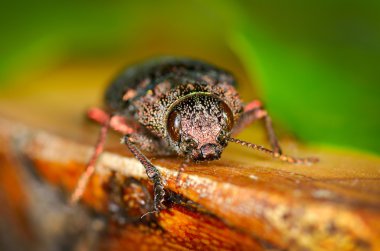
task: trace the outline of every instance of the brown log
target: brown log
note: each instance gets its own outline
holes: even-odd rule
[[[77,242],[75,251],[93,242],[99,250],[193,250],[268,250],[380,250],[380,161],[378,157],[347,151],[305,147],[293,140],[281,138],[281,144],[288,155],[320,157],[320,163],[311,166],[293,165],[280,162],[238,146],[230,145],[219,161],[189,165],[181,177],[180,186],[176,185],[177,170],[182,160],[175,158],[153,158],[153,162],[161,172],[166,182],[165,189],[181,199],[168,203],[168,209],[161,212],[154,224],[139,221],[120,226],[112,221],[105,221],[96,234],[86,234],[87,242]],[[0,214],[4,222],[24,226],[15,231],[26,242],[35,240],[39,235],[31,225],[29,194],[34,194],[33,187],[23,173],[25,163],[19,160],[25,158],[39,178],[64,192],[67,197],[73,191],[77,180],[90,157],[99,128],[84,118],[86,108],[97,103],[95,99],[100,96],[101,88],[95,89],[88,86],[70,84],[68,88],[64,83],[70,83],[63,73],[57,73],[33,89],[13,87],[0,95],[0,137],[1,145],[0,194],[5,204]],[[109,213],[110,192],[106,188],[114,172],[121,179],[132,177],[142,182],[143,186],[149,188],[143,168],[119,142],[117,134],[111,134],[107,144],[107,150],[98,161],[96,173],[86,190],[81,207],[70,208],[73,212],[92,211],[107,218]],[[265,144],[260,130],[257,135],[246,134],[242,136],[255,142]],[[96,225],[90,214],[86,213],[89,218],[86,224]],[[68,207],[64,198],[60,207]],[[52,86],[53,81],[63,81]]]

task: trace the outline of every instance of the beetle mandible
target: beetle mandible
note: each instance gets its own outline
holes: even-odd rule
[[[155,153],[159,155],[177,154],[187,161],[209,161],[219,159],[228,142],[232,142],[270,154],[274,157],[286,162],[298,164],[307,164],[317,162],[317,158],[296,158],[283,155],[273,128],[271,118],[258,99],[244,105],[235,88],[236,82],[232,74],[207,63],[186,58],[162,57],[129,67],[118,76],[111,84],[106,91],[105,98],[105,110],[97,108],[89,109],[88,116],[102,125],[101,132],[92,157],[86,167],[71,198],[72,203],[77,202],[81,197],[88,181],[95,169],[95,163],[102,151],[108,128],[115,130],[123,134],[122,141],[145,168],[148,177],[154,187],[154,204],[153,212],[159,212],[162,208],[165,194],[164,187],[159,171],[140,150]],[[266,130],[272,150],[266,148],[262,146],[240,140],[232,137],[258,119],[264,120]]]

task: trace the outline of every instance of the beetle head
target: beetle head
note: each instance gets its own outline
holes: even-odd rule
[[[234,118],[231,110],[225,102],[209,94],[194,94],[185,98],[172,107],[169,112],[167,119],[167,130],[172,143],[176,144],[179,154],[187,156],[192,160],[197,161],[212,160],[219,159],[221,154],[227,143],[227,139],[233,126]]]

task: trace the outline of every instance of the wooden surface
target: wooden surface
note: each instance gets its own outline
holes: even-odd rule
[[[318,148],[307,148],[288,138],[280,137],[285,153],[298,156],[315,156],[320,158],[320,163],[312,166],[295,166],[276,161],[242,147],[230,144],[220,160],[204,164],[193,164],[186,168],[178,187],[175,183],[178,167],[181,161],[175,158],[153,158],[153,162],[160,170],[166,182],[166,189],[182,197],[169,204],[169,208],[160,214],[154,226],[144,223],[132,223],[121,226],[107,222],[106,231],[96,235],[96,247],[101,250],[119,250],[124,249],[159,250],[163,248],[178,250],[190,249],[263,250],[380,250],[380,158],[348,151],[342,152]],[[68,195],[73,190],[75,183],[90,155],[100,127],[86,120],[84,114],[88,107],[101,104],[102,86],[93,86],[85,76],[91,74],[91,78],[107,84],[106,72],[113,67],[103,69],[100,74],[95,67],[86,69],[68,68],[42,78],[38,76],[39,85],[22,85],[3,90],[0,96],[0,132],[2,163],[1,176],[1,189],[11,208],[17,207],[20,211],[27,210],[22,198],[31,193],[19,173],[19,162],[14,161],[15,151],[28,159],[39,177]],[[110,182],[111,170],[121,177],[132,177],[144,181],[146,177],[142,167],[118,141],[118,135],[111,134],[107,143],[107,150],[98,162],[96,175],[87,188],[83,203],[87,209],[101,215],[109,215],[109,191],[103,187]],[[239,137],[257,143],[266,144],[261,128],[256,125]],[[29,224],[26,215],[23,224]],[[74,74],[78,78],[70,79]],[[150,184],[143,183],[149,189]]]

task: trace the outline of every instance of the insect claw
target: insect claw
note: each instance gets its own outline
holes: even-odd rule
[[[142,219],[146,216],[150,214],[159,214],[161,210],[167,209],[166,208],[166,206],[162,204],[163,200],[162,198],[159,202],[154,202],[153,211],[150,211],[144,214],[139,218]]]
[[[153,210],[155,211],[150,211],[144,214],[139,218],[142,219],[146,216],[150,214],[158,214],[159,212],[159,210]]]

